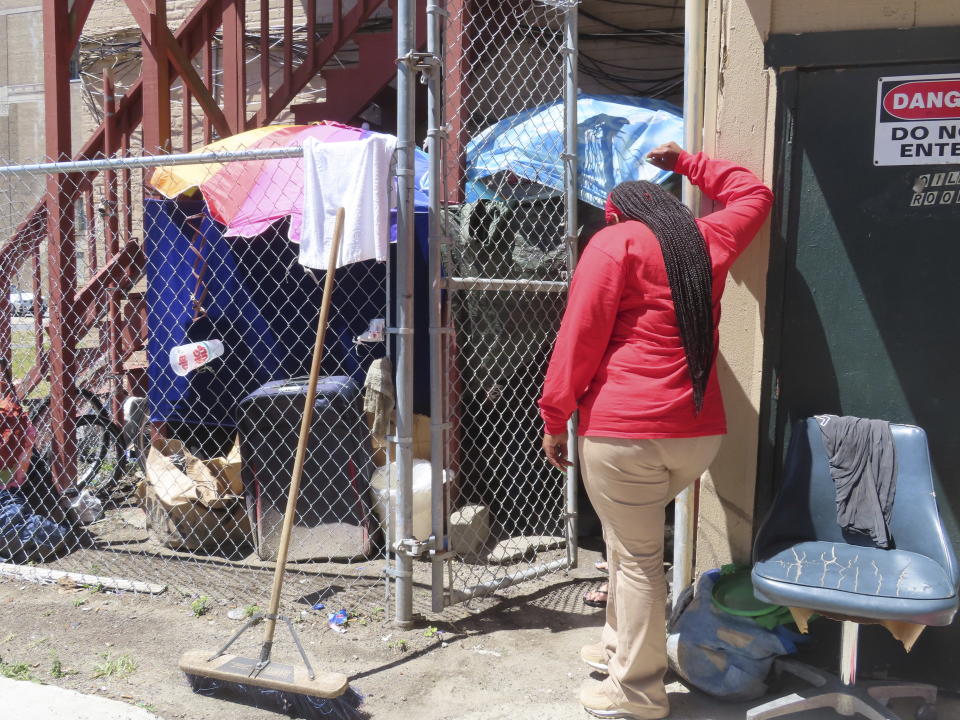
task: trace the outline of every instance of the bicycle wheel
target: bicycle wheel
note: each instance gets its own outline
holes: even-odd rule
[[[28,398],[23,401],[36,432],[35,450],[43,454],[50,454],[53,433],[52,429],[50,407],[52,398],[48,395],[42,397]],[[93,416],[101,417],[104,423],[111,423],[109,413],[98,396],[85,388],[80,388],[76,413],[77,418]]]
[[[94,412],[81,415],[75,419],[76,471],[74,486],[79,490],[86,488],[98,493],[108,489],[116,478],[119,436],[114,427],[104,412],[95,412],[98,406],[94,405]],[[37,432],[34,451],[49,466],[52,461],[52,439],[53,433],[49,408],[49,398],[42,398],[28,403],[31,420]]]
[[[85,415],[77,418],[76,427],[77,460],[76,467],[77,478],[75,485],[79,490],[88,489],[97,494],[107,491],[114,481],[117,464],[117,449],[118,439],[112,426],[97,415]]]

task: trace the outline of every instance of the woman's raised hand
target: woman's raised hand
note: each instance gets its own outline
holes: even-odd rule
[[[661,169],[669,171],[673,171],[679,156],[683,150],[676,142],[669,142],[659,146],[648,153],[646,157],[648,162]]]

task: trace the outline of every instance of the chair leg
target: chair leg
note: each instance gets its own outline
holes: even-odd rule
[[[938,691],[937,687],[929,684],[915,683],[908,684],[891,682],[887,683],[872,682],[864,685],[865,689],[871,697],[885,705],[889,704],[890,700],[902,698],[918,698],[931,705],[936,704]]]
[[[804,711],[825,708],[831,708],[835,706],[836,699],[833,693],[808,697],[794,693],[783,697],[775,699],[757,707],[746,710],[746,720],[768,720]]]
[[[850,695],[843,695],[843,708],[837,711],[844,715],[859,715],[870,720],[901,720],[901,716],[890,710],[880,703],[872,702],[868,699]],[[850,710],[850,712],[844,712],[844,710]]]
[[[937,688],[931,685],[916,683],[907,684],[890,682],[855,684],[857,659],[858,625],[849,621],[843,623],[840,662],[840,678],[836,677],[805,664],[790,659],[777,659],[774,666],[777,674],[789,673],[809,683],[814,688],[775,699],[747,711],[745,720],[768,720],[809,710],[830,708],[843,716],[860,716],[869,720],[902,720],[901,716],[889,708],[890,700],[901,698],[920,698],[931,707],[936,704]]]
[[[832,676],[811,666],[795,660],[780,658],[776,658],[774,666],[775,671],[779,676],[783,673],[788,673],[808,683],[814,687],[821,687],[829,683],[835,679]]]
[[[836,691],[815,695],[794,693],[768,702],[760,706],[749,709],[746,713],[746,720],[769,720],[806,711],[827,708],[832,709],[842,716],[859,716],[868,720],[902,720],[901,716],[877,702],[854,694],[834,685]]]

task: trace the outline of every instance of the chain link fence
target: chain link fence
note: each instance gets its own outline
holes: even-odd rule
[[[266,606],[303,408],[325,272],[303,267],[290,236],[302,207],[303,163],[301,147],[269,152],[240,148],[175,165],[168,159],[131,156],[72,165],[0,167],[0,258],[5,286],[0,297],[0,356],[4,371],[0,417],[3,440],[0,475],[0,555],[5,573],[34,562],[42,569],[86,574],[82,582],[131,589],[145,583],[208,595],[243,606]],[[362,611],[387,606],[388,533],[395,480],[388,461],[392,382],[387,335],[390,262],[365,261],[337,270],[310,442],[290,550],[284,600],[306,610],[318,603]],[[61,197],[62,221],[56,224],[48,215]]]
[[[570,170],[566,130],[577,121],[569,106],[575,83],[568,82],[576,38],[568,25],[577,3],[548,1],[448,0],[434,8],[438,26],[433,43],[443,71],[436,80],[433,122],[442,157],[434,166],[441,252],[437,281],[445,290],[438,358],[446,460],[458,481],[446,490],[447,534],[445,603],[487,594],[518,581],[570,567],[575,563],[575,532],[569,496],[575,493],[575,476],[565,477],[545,464],[539,445],[543,427],[536,408],[546,368],[565,305],[567,286],[576,252],[570,237]]]
[[[0,557],[14,565],[86,574],[88,582],[149,583],[249,606],[266,603],[294,455],[325,272],[301,266],[295,242],[302,206],[304,169],[301,148],[245,148],[235,143],[186,156],[137,156],[52,165],[0,166],[0,358],[3,362],[0,479]],[[396,262],[366,261],[338,269],[311,442],[290,550],[285,602],[368,609],[389,607],[394,578],[405,578],[424,602],[432,586],[434,609],[576,565],[576,475],[552,472],[540,456],[537,402],[576,256],[575,129],[576,3],[557,0],[437,0],[428,4],[432,40],[423,64],[434,100],[429,126],[430,174],[416,189],[431,194],[430,208],[414,208],[412,427],[412,492],[399,510],[394,406]],[[408,576],[393,551],[397,542],[413,548],[419,558]],[[400,509],[411,514],[412,539],[391,531]],[[512,148],[537,146],[540,158],[517,163]]]

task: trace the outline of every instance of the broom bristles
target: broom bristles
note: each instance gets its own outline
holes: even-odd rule
[[[334,698],[324,698],[237,682],[223,680],[185,673],[194,692],[209,697],[214,697],[252,706],[257,708],[286,714],[290,716],[307,720],[362,720],[367,716],[360,709],[364,698],[354,689],[349,687],[342,695]]]

